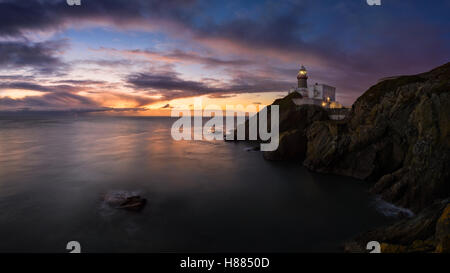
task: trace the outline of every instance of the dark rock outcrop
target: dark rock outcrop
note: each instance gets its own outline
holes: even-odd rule
[[[383,81],[372,87],[356,101],[350,114],[345,122],[325,121],[315,122],[307,131],[307,153],[304,165],[313,171],[350,176],[376,182],[372,188],[373,192],[380,195],[386,200],[403,207],[407,207],[417,212],[431,204],[437,199],[447,198],[449,194],[450,168],[450,63],[426,73],[413,76],[403,76]]]
[[[116,208],[121,209],[123,209],[133,211],[139,211],[143,209],[147,202],[147,200],[146,199],[139,196],[130,196],[132,197],[128,197]]]
[[[423,210],[417,215],[410,219],[404,219],[390,226],[376,229],[359,235],[352,241],[345,243],[344,248],[345,252],[367,252],[366,247],[367,243],[371,241],[376,241],[381,243],[381,253],[414,253],[427,252],[450,253],[450,205],[448,200],[436,202],[429,207]]]
[[[289,110],[282,112],[280,109],[280,131],[279,146],[277,150],[263,153],[264,158],[270,160],[294,160],[303,161],[306,155],[307,141],[307,129],[316,121],[323,121],[328,120],[328,113],[322,107],[313,105],[307,105],[297,106],[293,105]]]
[[[107,205],[116,209],[122,209],[132,211],[141,211],[145,206],[147,202],[147,199],[129,192],[120,191],[116,192],[115,190],[104,195],[102,199]]]
[[[304,166],[313,171],[349,176],[373,182],[371,191],[386,200],[402,207],[410,208],[418,214],[412,218],[402,220],[390,226],[376,229],[360,235],[352,241],[345,244],[345,252],[367,252],[366,244],[371,241],[381,242],[381,252],[450,252],[450,205],[448,200],[450,193],[450,62],[429,72],[416,75],[389,78],[373,86],[355,102],[349,115],[342,121],[329,120],[326,111],[314,106],[294,107],[291,96],[278,100],[273,104],[280,104],[280,145],[276,151],[263,153],[265,158],[271,160],[303,160]]]
[[[366,252],[366,244],[370,241],[380,241],[383,252],[450,252],[450,208],[448,200],[450,193],[450,62],[429,72],[411,76],[392,77],[373,86],[355,101],[350,113],[345,120],[339,121],[329,120],[327,111],[317,106],[295,106],[291,99],[301,95],[294,93],[273,103],[280,106],[280,144],[276,151],[262,153],[267,160],[294,160],[303,161],[304,166],[313,171],[349,176],[373,182],[371,191],[386,200],[399,206],[409,208],[418,214],[412,218],[402,220],[390,226],[377,229],[360,235],[344,246],[347,252]],[[248,127],[248,121],[244,126]]]
[[[316,121],[323,121],[328,120],[328,113],[322,107],[311,105],[298,106],[293,103],[293,99],[302,97],[300,94],[295,92],[283,98],[275,100],[272,105],[279,105],[279,134],[280,132],[279,146],[277,150],[269,152],[263,152],[264,158],[268,160],[294,160],[303,161],[306,154],[307,140],[306,133],[308,127]],[[245,139],[249,141],[249,127],[250,119],[259,119],[259,113],[251,117],[243,124],[239,126],[241,130],[245,130]],[[270,129],[270,119],[271,113],[269,109],[268,114],[268,126]],[[233,135],[237,136],[237,130],[235,130]],[[259,122],[255,123],[259,126]],[[260,140],[255,141],[260,142]]]

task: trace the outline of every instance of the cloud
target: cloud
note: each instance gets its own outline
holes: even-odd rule
[[[235,93],[231,94],[221,93],[214,93],[207,96],[210,98],[215,98],[219,99],[230,98],[236,96],[236,94]]]
[[[0,80],[12,80],[16,81],[21,80],[23,81],[34,80],[34,77],[32,76],[15,75],[0,75]]]
[[[371,8],[362,1],[244,1],[227,5],[211,1],[194,1],[186,0],[168,1],[134,0],[106,0],[86,1],[79,7],[69,7],[64,0],[49,0],[31,1],[1,0],[0,8],[0,65],[7,69],[25,68],[43,74],[62,72],[67,68],[58,56],[65,47],[61,42],[47,42],[33,43],[25,38],[33,34],[57,32],[68,28],[77,29],[95,26],[106,26],[111,30],[138,30],[162,34],[170,49],[160,48],[153,50],[140,48],[116,50],[106,44],[100,49],[128,56],[139,56],[169,64],[176,63],[200,64],[207,68],[224,67],[228,81],[209,80],[193,81],[180,74],[132,73],[124,81],[134,89],[151,93],[159,92],[167,99],[207,94],[213,97],[228,96],[234,93],[283,91],[295,84],[295,68],[303,62],[310,70],[311,80],[335,85],[339,96],[348,104],[378,79],[385,76],[422,72],[448,61],[450,46],[448,32],[450,25],[444,7],[448,7],[448,1],[434,1],[432,7],[420,1],[393,1],[383,4],[383,8]],[[83,61],[113,68],[118,65],[133,65],[130,60],[104,60]],[[89,85],[80,81],[79,85]],[[8,42],[11,37],[17,39]],[[78,84],[66,82],[61,84]]]
[[[108,91],[104,92],[101,92],[88,94],[100,105],[104,105],[112,107],[117,107],[117,105],[122,105],[119,107],[123,108],[125,104],[127,108],[139,108],[159,101],[161,100],[149,96],[145,94],[133,94],[122,92],[115,92]]]
[[[85,112],[108,111],[124,112],[127,111],[145,111],[148,109],[141,107],[156,102],[156,100],[148,97],[116,93],[109,93],[105,92],[101,94],[100,98],[95,96],[89,96],[68,92],[47,92],[40,96],[28,96],[21,98],[0,97],[0,111],[14,111],[22,109],[27,109],[27,111],[66,111]],[[113,102],[118,101],[123,104],[125,102],[134,107],[115,107],[103,106]],[[50,87],[48,91],[53,91]]]
[[[0,41],[0,65],[2,69],[12,69],[23,68],[30,69],[38,73],[45,74],[51,74],[57,72],[66,72],[61,70],[67,66],[59,59],[58,54],[62,53],[62,49],[67,45],[63,39],[58,41],[50,41],[34,43],[23,41]]]
[[[201,95],[218,92],[222,89],[210,87],[203,83],[198,81],[190,81],[181,79],[176,72],[160,72],[158,73],[142,73],[132,74],[128,76],[127,81],[134,88],[151,92],[159,92],[165,100],[186,97]]]
[[[187,52],[180,50],[174,50],[170,52],[159,52],[148,50],[132,49],[134,50],[118,50],[118,49],[102,47],[93,51],[101,52],[105,52],[113,54],[119,54],[127,56],[145,57],[151,60],[169,63],[175,62],[186,63],[190,63],[201,64],[207,67],[227,66],[234,67],[246,66],[251,65],[256,63],[253,61],[240,58],[238,59],[225,59],[219,58],[212,56],[204,56],[198,53],[194,52]]]
[[[0,85],[0,89],[17,89],[28,90],[44,92],[50,92],[54,90],[52,88],[33,83],[29,82],[1,82]]]
[[[277,59],[286,62],[303,63],[323,68],[328,67],[348,71],[352,69],[369,74],[377,74],[372,77],[377,78],[383,73],[396,73],[402,68],[422,66],[418,70],[428,69],[430,61],[435,65],[446,61],[441,59],[448,54],[448,40],[444,40],[449,23],[442,23],[441,14],[436,14],[435,19],[426,22],[409,19],[415,17],[399,12],[413,5],[417,8],[407,10],[413,14],[427,14],[431,16],[439,12],[432,9],[421,9],[419,4],[402,1],[387,4],[383,10],[371,8],[359,1],[284,1],[242,4],[244,12],[230,11],[226,5],[222,7],[219,13],[209,1],[172,1],[128,0],[125,5],[123,0],[107,0],[85,1],[80,7],[69,7],[64,0],[18,1],[5,0],[0,2],[0,36],[22,36],[31,32],[63,30],[70,27],[79,28],[90,26],[107,26],[119,29],[134,29],[166,33],[177,39],[184,39],[189,45],[196,44],[205,48],[212,56],[193,54],[178,50],[163,54],[138,49],[135,53],[154,55],[153,57],[180,60],[184,59],[209,65],[244,65],[248,62]],[[230,51],[241,56],[248,56],[245,60],[225,60],[213,56],[218,52],[222,54]],[[449,5],[442,1],[436,1],[435,6]],[[432,59],[426,60],[427,55],[422,52],[431,53]]]
[[[236,74],[234,78],[229,82],[215,82],[215,86],[211,86],[202,81],[197,81],[185,80],[181,78],[178,73],[171,71],[156,71],[148,73],[140,73],[130,74],[126,80],[130,85],[130,87],[153,94],[162,95],[161,100],[167,100],[197,96],[206,95],[212,98],[224,98],[231,97],[235,94],[240,93],[267,92],[281,92],[287,90],[291,83],[286,81],[281,81],[264,77],[249,73],[241,72]]]
[[[52,81],[53,84],[40,84],[33,81],[8,81],[0,82],[0,90],[14,90],[35,91],[42,92],[42,95],[27,96],[22,98],[14,98],[8,97],[8,92],[6,92],[6,96],[0,97],[0,110],[3,111],[7,110],[26,109],[30,111],[44,111],[48,110],[57,111],[65,111],[84,110],[94,111],[106,109],[142,109],[143,106],[159,101],[145,95],[123,93],[111,91],[101,91],[97,88],[104,88],[110,86],[110,83],[101,81],[77,80],[60,80],[58,81]],[[118,107],[111,107],[115,105],[121,105]]]
[[[102,81],[84,80],[59,80],[57,81],[52,82],[55,83],[59,83],[66,84],[79,85],[83,86],[88,85],[100,85],[108,83],[106,81]]]
[[[0,89],[12,89],[27,90],[43,92],[49,92],[60,93],[64,92],[69,93],[78,92],[86,90],[82,85],[70,85],[66,84],[56,85],[42,85],[37,83],[33,81],[6,81],[4,82],[0,82]]]
[[[5,110],[10,110],[21,109],[25,108],[35,110],[60,110],[83,109],[97,109],[99,108],[97,104],[89,98],[81,96],[75,94],[62,92],[63,93],[49,93],[42,96],[31,96],[18,99],[14,99],[7,97],[0,98],[0,109]]]
[[[71,64],[76,65],[86,65],[84,64],[91,65],[95,65],[101,67],[105,67],[116,68],[119,66],[129,67],[133,65],[141,63],[141,64],[145,64],[147,62],[142,61],[140,62],[136,60],[122,59],[118,60],[102,59],[92,59],[86,60],[88,59],[82,59],[84,60],[79,60],[71,62]],[[100,51],[98,50],[93,50],[96,51]]]
[[[157,24],[169,27],[177,23],[172,19],[177,18],[178,23],[187,20],[188,13],[182,11],[183,8],[189,7],[196,1],[186,0],[158,1],[159,0],[131,0],[127,1],[119,0],[106,0],[84,1],[81,6],[72,7],[66,4],[66,0],[51,0],[29,1],[5,0],[0,2],[0,36],[10,37],[25,36],[31,32],[40,32],[57,31],[72,26],[81,27],[84,25],[112,25],[120,29],[129,28],[154,29]],[[166,21],[166,25],[161,23]]]

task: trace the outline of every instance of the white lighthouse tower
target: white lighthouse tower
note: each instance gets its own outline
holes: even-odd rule
[[[296,92],[302,95],[302,98],[293,99],[293,102],[298,105],[310,104],[319,105],[325,107],[334,108],[338,108],[343,107],[336,100],[336,88],[332,86],[324,84],[320,84],[308,85],[308,72],[306,68],[302,65],[297,75],[298,87],[290,89],[288,94]]]
[[[308,96],[308,86],[307,81],[308,77],[306,68],[302,65],[297,75],[298,85],[298,86],[296,91],[300,93],[303,96]]]

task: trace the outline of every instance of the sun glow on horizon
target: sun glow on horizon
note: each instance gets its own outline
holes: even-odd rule
[[[8,97],[14,99],[21,99],[26,97],[37,96],[42,96],[46,94],[48,94],[48,92],[37,91],[21,89],[7,89],[5,90],[0,90],[0,98],[4,98]]]

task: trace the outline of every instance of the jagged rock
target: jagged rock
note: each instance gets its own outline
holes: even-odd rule
[[[437,223],[436,227],[435,240],[437,244],[436,248],[436,252],[445,253],[449,253],[450,251],[450,205],[447,205]]]
[[[276,100],[272,105],[279,105],[280,109],[280,133],[279,146],[277,150],[263,153],[264,158],[268,160],[294,160],[303,161],[306,154],[307,139],[306,134],[308,127],[316,121],[328,120],[328,113],[321,107],[313,105],[306,105],[298,106],[294,104],[292,100],[303,96],[295,92],[290,94],[285,98]]]
[[[272,105],[278,105],[279,107],[280,133],[296,127],[296,123],[297,119],[291,114],[296,112],[296,105],[291,101],[295,98],[300,98],[302,97],[299,93],[295,92],[283,98],[275,100]],[[245,140],[249,141],[249,129],[250,119],[256,119],[257,125],[259,129],[259,123],[258,119],[260,114],[258,113],[251,117],[243,124],[239,124],[232,134],[233,134],[235,138],[234,142],[236,139],[238,129],[245,131]],[[270,128],[271,118],[271,113],[270,108],[267,114],[268,120],[267,120],[269,129]],[[256,142],[260,142],[259,138]]]
[[[321,113],[312,107],[300,108],[292,106],[290,95],[275,102],[285,107],[280,117],[280,144],[278,150],[264,153],[264,158],[272,160],[304,160],[303,165],[312,171],[349,176],[373,182],[371,192],[380,195],[383,199],[402,207],[409,208],[419,214],[411,219],[404,219],[390,226],[377,229],[361,235],[345,245],[345,252],[366,252],[366,243],[375,240],[381,243],[382,252],[450,252],[450,209],[448,201],[450,185],[450,62],[429,72],[416,75],[391,78],[374,85],[355,102],[349,115],[342,121],[329,120],[326,116],[326,112]]]
[[[114,192],[109,192],[103,196],[103,201],[109,206],[118,209],[123,209],[133,211],[138,211],[142,210],[145,206],[148,201],[137,194],[123,191],[112,191]]]
[[[277,151],[263,153],[265,158],[271,160],[303,160],[304,166],[313,171],[349,176],[374,182],[371,191],[386,200],[399,206],[409,208],[416,212],[420,212],[415,218],[402,220],[392,225],[362,235],[345,245],[345,251],[365,252],[366,243],[373,240],[380,240],[382,249],[386,252],[448,252],[450,243],[449,234],[449,214],[448,199],[450,188],[450,62],[429,72],[411,76],[402,76],[387,79],[373,86],[355,101],[350,113],[344,121],[329,120],[327,111],[320,107],[309,105],[298,107],[291,100],[302,95],[293,93],[272,103],[280,106],[280,142]],[[249,121],[243,125],[247,130]],[[437,200],[448,200],[433,204]],[[245,137],[248,139],[248,129]]]
[[[146,204],[147,200],[144,198],[139,197],[141,196],[130,196],[132,197],[128,197],[116,208],[130,210],[135,211],[139,211],[143,209]]]
[[[268,160],[294,160],[303,161],[305,157],[307,140],[306,134],[308,127],[316,121],[329,120],[327,111],[322,107],[314,105],[306,105],[298,106],[293,103],[293,99],[302,97],[299,93],[295,92],[283,98],[275,100],[272,105],[279,105],[279,131],[280,133],[279,146],[277,150],[263,153],[264,158]],[[245,129],[245,139],[249,140],[249,119],[244,124],[240,125]],[[268,126],[270,129],[270,117],[271,113],[268,110]],[[258,118],[259,113],[250,118],[251,119]],[[233,134],[236,136],[236,129]]]
[[[429,205],[436,199],[448,197],[450,192],[450,117],[450,62],[429,72],[413,76],[403,76],[381,82],[371,88],[356,101],[346,122],[326,121],[315,122],[307,131],[307,150],[304,165],[312,171],[345,175],[376,182],[371,191],[380,195],[386,200],[400,206],[410,208],[416,212]]]
[[[414,217],[409,219],[402,220],[390,226],[376,229],[359,235],[352,241],[345,243],[344,248],[345,252],[368,252],[365,247],[368,242],[373,241],[378,241],[381,245],[381,253],[402,253],[425,252],[450,252],[450,208],[449,199],[441,201],[438,201]]]
[[[279,146],[276,151],[264,152],[263,151],[263,155],[265,159],[274,161],[279,160],[303,160],[305,156],[306,152],[306,139],[304,131],[296,129],[287,131],[280,134],[279,142]]]

